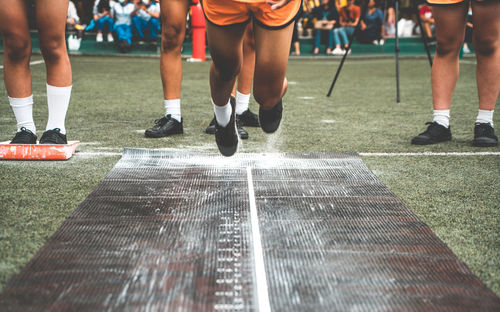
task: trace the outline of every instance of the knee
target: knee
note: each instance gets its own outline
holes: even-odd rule
[[[440,56],[448,56],[457,54],[458,55],[460,48],[461,44],[461,40],[454,37],[447,37],[443,38],[437,38],[436,47],[436,53]]]
[[[21,34],[15,33],[7,33],[3,35],[5,40],[4,44],[5,54],[8,60],[15,63],[26,62],[28,61],[31,54],[31,42],[30,38]]]
[[[223,63],[220,67],[218,63],[219,62],[214,62],[214,67],[216,71],[218,78],[223,81],[231,81],[231,80],[236,78],[239,73],[241,69],[241,64],[235,64],[231,65],[230,62]]]
[[[184,30],[179,27],[174,26],[170,25],[163,25],[162,34],[162,39],[161,46],[162,52],[169,52],[176,51],[180,52],[182,44],[183,34]]]
[[[65,39],[64,36],[40,36],[40,48],[45,61],[45,62],[50,63],[55,63],[59,61],[66,53]]]
[[[283,90],[283,86],[276,84],[255,84],[253,89],[254,95],[255,100],[263,107],[272,107],[281,100]]]
[[[485,34],[480,34],[474,37],[474,47],[476,54],[483,56],[488,56],[494,53],[498,48],[498,43],[499,41],[497,37],[488,33],[483,33]]]

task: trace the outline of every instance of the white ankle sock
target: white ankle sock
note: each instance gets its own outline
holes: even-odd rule
[[[212,99],[212,103],[214,107],[214,111],[217,122],[220,126],[225,127],[228,125],[231,118],[232,110],[232,108],[229,100],[227,104],[223,106],[216,106]]]
[[[490,124],[493,128],[493,116],[494,110],[483,110],[479,109],[476,121],[476,123],[490,123]]]
[[[436,122],[441,125],[447,128],[449,127],[450,114],[450,110],[434,110],[433,113],[433,122]]]
[[[46,130],[50,130],[55,128],[59,128],[61,133],[64,134],[66,133],[65,124],[65,119],[69,104],[71,94],[72,86],[64,87],[59,87],[51,86],[47,84],[47,91],[48,109],[49,115]]]
[[[33,108],[33,95],[25,98],[14,98],[8,97],[10,105],[14,113],[17,123],[17,131],[20,131],[21,127],[24,127],[32,132],[36,135],[36,128],[33,120],[33,116],[32,112]]]
[[[164,104],[166,112],[165,116],[170,114],[172,118],[176,119],[177,121],[181,122],[181,110],[180,99],[175,99],[171,100],[164,100]]]
[[[250,94],[243,94],[237,91],[236,92],[236,106],[235,113],[239,115],[240,115],[248,109],[250,97]]]

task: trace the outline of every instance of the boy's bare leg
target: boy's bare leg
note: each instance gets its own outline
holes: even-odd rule
[[[4,45],[4,81],[7,91],[9,97],[16,98],[24,98],[32,95],[32,84],[29,64],[31,53],[31,41],[27,16],[26,0],[14,0],[0,6],[0,31]]]
[[[473,2],[474,21],[473,19],[474,27],[473,39],[475,51],[477,58],[477,70],[476,75],[479,99],[479,108],[482,110],[494,110],[495,104],[498,98],[500,87],[500,2],[491,2],[480,4]]]
[[[271,30],[255,25],[256,55],[254,87],[254,97],[261,107],[265,110],[271,109],[280,101],[286,91],[287,84],[285,77],[288,60],[289,51],[293,30],[293,22],[291,24],[282,29],[275,30]],[[269,44],[271,42],[274,44]]]

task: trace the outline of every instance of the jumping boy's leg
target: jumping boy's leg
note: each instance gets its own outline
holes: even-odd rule
[[[230,101],[230,97],[235,81],[236,77],[240,71],[243,56],[242,49],[243,36],[246,28],[246,24],[239,24],[223,27],[208,23],[207,28],[208,44],[213,61],[210,70],[210,77],[211,97],[214,105],[214,109],[216,124],[216,142],[221,153],[226,156],[231,156],[236,152],[238,141],[235,122],[235,107]]]
[[[155,122],[156,124],[145,132],[146,137],[156,138],[183,133],[183,126],[181,114],[181,102],[180,97],[181,93],[182,71],[182,67],[181,50],[185,35],[186,19],[190,1],[186,0],[162,0],[160,4],[162,28],[161,29],[161,45],[160,68],[164,98],[165,116]]]
[[[32,115],[33,101],[30,69],[29,64],[31,52],[31,41],[28,24],[26,2],[23,0],[14,0],[5,5],[0,6],[0,31],[4,46],[4,81],[11,106],[17,121],[17,133],[11,143],[20,144],[36,144],[36,130]]]
[[[243,43],[243,58],[241,68],[237,78],[237,82],[233,88],[231,100],[235,101],[235,107],[238,134],[241,139],[248,139],[248,132],[242,127],[244,126],[259,127],[258,116],[249,110],[249,103],[255,65],[255,42],[253,30],[253,24],[249,23],[245,31]],[[215,119],[212,120],[205,131],[208,134],[215,134]]]
[[[65,32],[66,17],[68,6],[68,0],[36,0],[36,17],[39,33],[40,48],[47,68],[47,94],[49,115],[46,130],[40,139],[40,143],[53,144],[66,144],[65,116],[69,105],[72,85],[72,76],[71,67],[66,47]]]
[[[235,96],[236,100],[236,112],[237,118],[241,123],[242,126],[259,127],[258,116],[249,110],[249,106],[253,77],[254,77],[255,61],[255,43],[253,27],[253,23],[249,23],[245,32],[243,44],[243,58],[241,70],[237,78],[237,88]]]
[[[498,139],[494,132],[493,125],[493,114],[496,102],[498,98],[500,87],[500,2],[492,2],[480,3],[473,2],[473,20],[474,26],[473,39],[475,51],[477,58],[477,66],[476,75],[479,99],[479,108],[474,131],[474,138],[473,145],[485,147],[498,145]]]
[[[411,143],[418,145],[426,145],[451,140],[451,133],[449,125],[451,100],[458,77],[459,73],[459,53],[465,33],[465,19],[468,9],[467,4],[464,2],[456,5],[438,6],[433,6],[433,14],[435,18],[437,43],[431,77],[432,83],[433,106],[434,110],[433,115],[433,122],[429,124],[427,130],[412,139]]]
[[[254,28],[256,44],[256,58],[254,88],[254,97],[260,106],[259,117],[261,127],[265,132],[270,133],[276,131],[280,124],[282,112],[282,103],[281,99],[286,91],[287,83],[285,76],[288,59],[289,46],[290,46],[294,23],[292,23],[283,28],[270,30],[256,24]]]

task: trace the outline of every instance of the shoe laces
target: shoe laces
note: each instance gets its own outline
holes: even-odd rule
[[[170,118],[170,115],[168,115],[159,119],[157,119],[154,121],[155,125],[160,126],[162,126],[166,124]]]
[[[489,123],[477,123],[475,129],[475,135],[479,137],[493,137],[494,135],[494,130]]]
[[[20,131],[16,132],[14,139],[14,140],[18,138],[29,136],[31,134],[35,135],[33,133],[33,132],[24,127],[22,127],[21,126]]]
[[[441,125],[436,122],[426,122],[425,125],[429,125],[427,129],[423,132],[418,135],[424,135],[429,134],[431,135],[439,133],[441,130],[441,128],[445,128],[446,129],[445,127]]]

